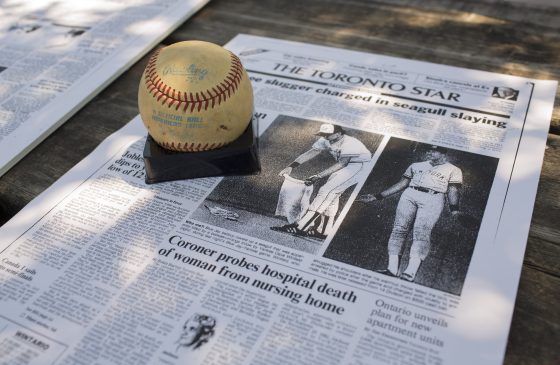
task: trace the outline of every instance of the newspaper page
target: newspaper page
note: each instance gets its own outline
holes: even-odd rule
[[[0,109],[0,176],[4,173],[121,73],[135,62],[173,30],[209,1],[207,0],[109,0],[81,1],[64,0],[26,1],[0,0]]]
[[[259,175],[205,178],[145,185],[142,153],[147,132],[138,116],[114,135],[0,229],[0,361],[4,364],[307,364],[500,364],[503,358],[557,82],[534,80],[240,34],[226,46],[240,56],[252,80],[260,131],[259,147],[262,170]]]

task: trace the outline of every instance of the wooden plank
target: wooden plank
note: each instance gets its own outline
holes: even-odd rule
[[[560,336],[560,313],[558,309],[558,296],[560,284],[560,278],[540,272],[526,266],[523,269],[508,342],[504,364],[509,365],[526,365],[530,364],[547,365],[557,365],[560,354],[558,347]]]
[[[545,4],[530,0],[512,2],[507,0],[483,0],[465,1],[443,0],[393,0],[382,2],[402,6],[419,7],[442,11],[459,11],[491,17],[498,18],[528,26],[545,26],[551,29],[560,29],[560,24],[557,20],[560,15],[560,8],[557,3],[555,7],[548,6]],[[357,0],[357,2],[364,3],[371,3],[367,0]]]
[[[560,136],[549,134],[542,169],[533,215],[531,227],[530,236],[533,237],[555,243],[560,247],[560,224],[558,224],[558,218],[560,215],[560,171],[557,166],[560,166]]]
[[[528,268],[556,277],[560,277],[560,262],[558,258],[560,254],[560,245],[556,242],[540,239],[531,235],[530,234],[527,244],[523,265]]]

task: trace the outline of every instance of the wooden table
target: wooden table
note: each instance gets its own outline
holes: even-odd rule
[[[244,33],[312,43],[540,79],[560,79],[560,6],[554,7],[531,5],[531,1],[508,3],[498,0],[395,0],[391,1],[343,0],[213,0],[208,5],[174,32],[162,44],[194,39],[224,44],[238,33]],[[560,214],[560,107],[557,98],[545,157],[507,350],[505,364],[560,364],[560,358]],[[118,129],[137,114],[136,93],[141,73],[147,61],[145,56],[95,98],[0,179],[0,224],[4,223],[90,152],[105,138]]]

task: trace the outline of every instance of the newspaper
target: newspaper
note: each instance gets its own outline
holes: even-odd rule
[[[503,358],[557,82],[528,79],[240,34],[226,46],[240,56],[252,79],[260,132],[260,175],[206,178],[145,185],[142,154],[146,133],[139,116],[110,137],[91,154],[0,229],[0,359],[3,364],[405,364],[500,364]]]
[[[173,30],[203,6],[208,0],[113,0],[76,1],[68,0],[24,1],[0,0],[0,105],[0,176],[4,173],[121,73],[139,59]]]

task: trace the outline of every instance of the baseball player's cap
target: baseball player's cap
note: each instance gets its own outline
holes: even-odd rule
[[[427,150],[438,151],[442,153],[447,153],[448,151],[448,149],[444,147],[435,145],[431,145]]]
[[[339,132],[344,133],[344,131],[341,126],[330,124],[322,124],[319,131],[316,135],[321,136],[325,136]]]

